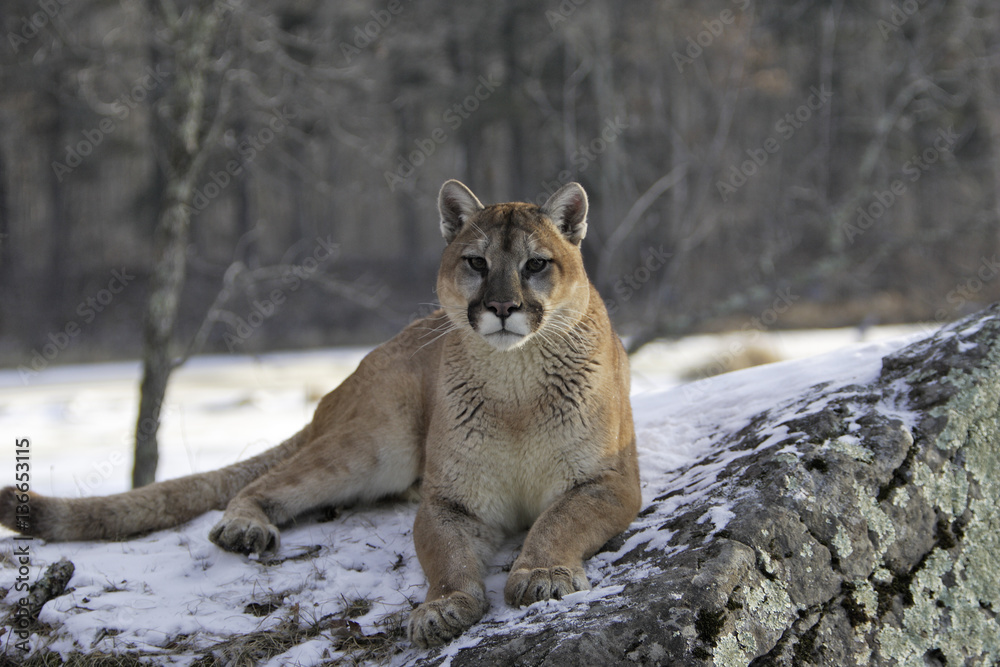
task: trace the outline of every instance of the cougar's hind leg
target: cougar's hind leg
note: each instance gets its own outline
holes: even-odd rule
[[[210,539],[225,550],[256,554],[277,550],[280,545],[278,526],[289,523],[298,516],[319,508],[375,499],[405,491],[418,479],[420,461],[419,448],[417,442],[392,442],[378,441],[374,438],[327,434],[311,442],[296,455],[243,489],[228,505],[222,519],[211,531]]]
[[[296,454],[246,487],[229,502],[222,520],[211,531],[210,538],[223,549],[244,553],[258,553],[279,548],[279,535],[277,527],[308,511],[327,506],[374,499],[405,491],[419,478],[422,461],[425,416],[422,397],[425,383],[422,369],[429,363],[414,352],[414,329],[408,328],[393,341],[376,349],[362,360],[357,370],[338,387],[323,398],[317,408],[310,426],[310,439]]]

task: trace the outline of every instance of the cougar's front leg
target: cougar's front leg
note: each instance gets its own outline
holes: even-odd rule
[[[409,622],[409,637],[412,642],[422,648],[440,645],[459,635],[479,620],[487,609],[484,579],[485,562],[495,550],[501,536],[500,531],[484,524],[473,516],[460,504],[432,497],[424,499],[418,511],[414,527],[414,539],[418,557],[429,583],[429,589],[425,602],[412,612]]]
[[[551,598],[559,599],[570,593],[591,588],[583,569],[583,560],[591,556],[610,539],[625,530],[638,513],[641,502],[638,473],[633,456],[621,470],[609,470],[596,479],[572,488],[546,509],[529,530],[520,554],[513,565],[504,590],[506,604],[520,606]]]

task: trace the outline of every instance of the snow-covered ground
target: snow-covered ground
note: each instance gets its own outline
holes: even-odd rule
[[[67,556],[76,566],[71,592],[46,604],[40,620],[58,629],[49,637],[30,641],[61,652],[84,651],[164,653],[161,662],[189,662],[201,649],[234,635],[272,628],[297,612],[300,623],[350,615],[364,634],[371,635],[405,619],[413,603],[423,600],[424,580],[409,535],[416,507],[410,502],[344,509],[334,521],[304,523],[285,530],[278,563],[259,562],[218,550],[206,537],[221,513],[212,512],[185,526],[122,543],[31,544],[32,577],[37,577],[46,565]],[[821,381],[847,384],[871,380],[879,373],[881,357],[932,328],[918,326],[870,329],[862,342],[854,329],[759,334],[752,340],[737,336],[702,336],[644,347],[633,359],[633,399],[645,500],[662,493],[678,470],[693,462],[723,434],[738,430],[755,414]],[[165,406],[159,479],[215,468],[263,451],[298,430],[310,417],[318,399],[351,371],[366,351],[355,349],[245,357],[206,357],[192,361],[174,376]],[[53,368],[24,380],[17,370],[0,371],[0,427],[8,454],[0,454],[0,486],[14,481],[15,440],[30,438],[31,489],[46,494],[66,496],[99,495],[127,490],[131,466],[130,441],[136,420],[138,363]],[[530,622],[540,609],[572,611],[599,597],[615,594],[621,586],[601,585],[610,574],[613,554],[600,554],[587,565],[593,591],[515,611],[503,605],[504,565],[511,563],[518,541],[513,539],[497,556],[488,584],[492,608],[480,626]],[[804,362],[787,361],[685,384],[680,379],[696,368],[718,365],[749,347],[761,347],[786,360],[817,356],[847,345],[852,349]],[[336,656],[337,638],[327,631],[293,648],[269,664],[313,664]],[[0,587],[13,589],[15,571],[8,563],[0,569]],[[421,654],[404,643],[392,662],[404,663]],[[0,533],[0,552],[14,549],[10,533]],[[2,606],[13,605],[18,595],[12,590]],[[315,557],[294,559],[317,545]],[[712,520],[724,524],[724,511]],[[651,539],[639,533],[631,542]],[[253,609],[273,612],[256,616]]]

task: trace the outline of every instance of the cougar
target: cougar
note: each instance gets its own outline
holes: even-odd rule
[[[642,501],[630,401],[628,360],[598,293],[586,276],[580,246],[587,230],[588,198],[579,183],[566,184],[541,205],[508,203],[485,206],[465,185],[451,179],[442,186],[438,201],[445,246],[437,279],[439,308],[367,355],[353,374],[321,400],[309,425],[267,452],[222,469],[156,483],[117,495],[75,499],[48,497],[11,486],[0,492],[0,524],[48,540],[116,540],[177,525],[212,509],[226,510],[209,537],[223,549],[255,555],[280,548],[279,527],[315,509],[393,496],[419,484],[421,499],[413,528],[415,549],[429,584],[426,600],[410,614],[410,640],[421,648],[444,644],[477,622],[487,610],[484,569],[503,536],[528,530],[503,590],[506,603],[520,606],[590,588],[582,563],[634,520]]]

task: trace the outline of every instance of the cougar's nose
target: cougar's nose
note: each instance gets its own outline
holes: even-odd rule
[[[497,301],[490,301],[486,303],[486,307],[495,313],[499,318],[506,318],[515,310],[519,309],[519,305],[512,301],[499,302]]]

